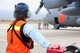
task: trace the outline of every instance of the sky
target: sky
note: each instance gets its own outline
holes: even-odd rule
[[[33,15],[32,17],[40,17],[38,18],[42,17],[41,18],[45,16],[47,13],[46,9],[43,7],[40,11],[38,15],[35,15],[35,11],[36,11],[40,4],[40,1],[42,0],[0,0],[0,12],[1,10],[0,15],[1,13],[0,17],[2,15],[2,11],[6,12],[5,13],[10,11],[14,11],[14,6],[18,3],[22,2],[28,4],[29,8]],[[11,12],[10,14],[12,15]],[[3,12],[3,14],[4,14],[4,13]],[[9,15],[9,14],[8,13],[8,15]]]

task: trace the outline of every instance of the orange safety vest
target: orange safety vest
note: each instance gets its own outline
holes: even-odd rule
[[[6,49],[6,53],[31,53],[29,48],[26,47],[20,40],[16,35],[14,32],[14,30],[13,32],[11,27],[7,33],[7,40],[8,44]],[[19,36],[19,38],[20,36],[22,40],[22,37],[20,35],[21,26],[25,23],[24,21],[20,20],[18,21],[17,22],[14,27],[14,29]],[[31,40],[29,43],[25,43],[29,46],[31,45]],[[12,23],[14,22],[10,22]],[[11,25],[13,24],[9,24]]]

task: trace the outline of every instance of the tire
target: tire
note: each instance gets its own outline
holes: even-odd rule
[[[55,24],[54,27],[54,29],[60,29],[60,25],[59,24]]]

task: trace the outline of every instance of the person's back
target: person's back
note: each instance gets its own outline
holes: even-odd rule
[[[38,29],[41,29],[41,20],[39,20],[38,25]]]

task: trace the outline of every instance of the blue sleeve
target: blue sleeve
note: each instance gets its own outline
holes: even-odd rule
[[[50,44],[47,39],[43,37],[44,36],[35,30],[34,29],[30,24],[27,23],[24,25],[23,32],[26,36],[29,35],[27,36],[31,37],[33,41],[37,42],[39,44],[44,48],[47,48],[49,45]],[[27,34],[27,35],[26,35],[26,34]]]

